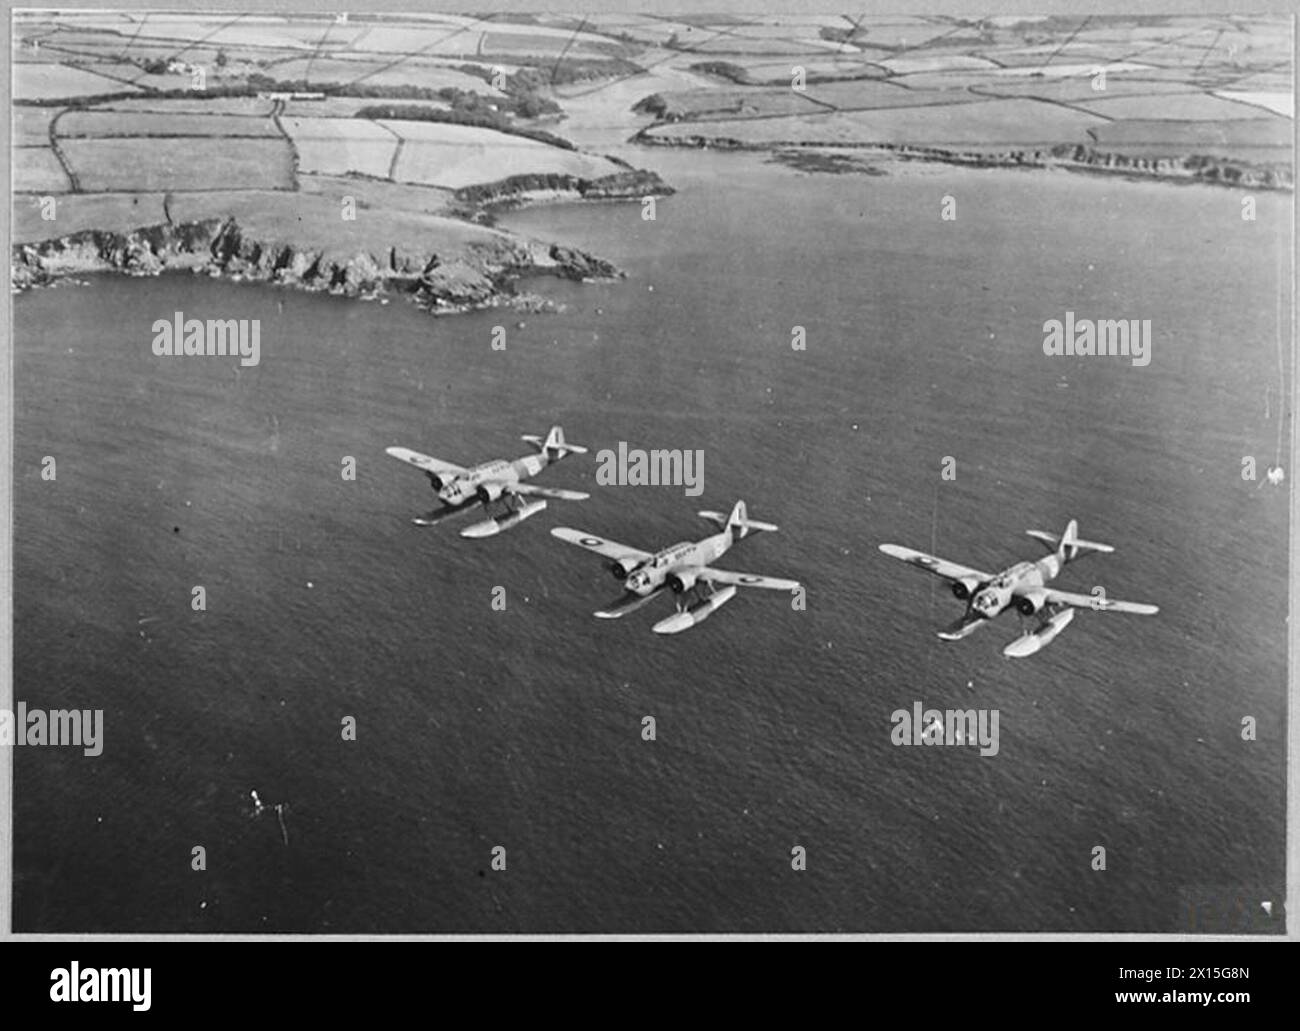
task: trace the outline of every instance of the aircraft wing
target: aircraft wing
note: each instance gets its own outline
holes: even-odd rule
[[[911,549],[892,544],[881,544],[879,549],[885,554],[923,569],[951,581],[972,578],[982,581],[992,579],[992,575]]]
[[[403,447],[390,447],[385,449],[386,453],[392,457],[417,467],[427,472],[431,472],[440,476],[456,476],[465,474],[467,470],[452,463],[446,462]]]
[[[513,493],[521,495],[536,496],[569,501],[579,501],[588,499],[590,495],[586,493],[556,488],[548,488],[525,483],[518,483],[511,489]]]
[[[1148,604],[1122,601],[1096,596],[1061,591],[1048,588],[1046,592],[1046,601],[1097,611],[1112,611],[1132,614],[1153,615],[1159,611],[1157,606]]]
[[[578,545],[612,560],[622,563],[638,563],[650,559],[651,553],[637,549],[612,541],[600,538],[582,531],[565,527],[556,527],[551,530],[552,535],[567,542]]]
[[[721,570],[711,567],[704,567],[698,570],[697,578],[712,583],[719,583],[744,587],[752,587],[791,591],[801,586],[798,581]]]

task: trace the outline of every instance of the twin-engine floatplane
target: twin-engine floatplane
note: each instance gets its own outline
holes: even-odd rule
[[[589,493],[537,486],[523,482],[572,453],[585,454],[588,448],[565,442],[562,427],[552,426],[545,440],[529,434],[520,438],[534,446],[537,452],[511,461],[499,459],[471,467],[463,467],[401,447],[387,447],[386,454],[423,470],[441,502],[441,507],[411,521],[421,526],[431,526],[450,517],[466,513],[479,503],[488,518],[461,531],[461,536],[471,538],[489,537],[508,529],[546,508],[548,499],[579,501],[590,497]],[[505,512],[495,516],[491,515],[491,505],[503,501]]]
[[[749,519],[744,501],[738,501],[728,516],[716,511],[702,511],[697,514],[718,526],[720,532],[695,542],[682,542],[653,553],[634,548],[575,529],[560,527],[551,531],[557,538],[587,549],[611,560],[609,570],[624,585],[624,595],[595,614],[598,618],[618,618],[645,605],[662,592],[669,589],[676,597],[677,612],[653,625],[654,633],[675,634],[697,625],[735,596],[738,587],[753,587],[794,592],[802,586],[797,581],[719,570],[709,565],[727,552],[733,544],[754,531],[777,531],[776,525]]]
[[[1069,562],[1088,552],[1112,553],[1114,549],[1109,545],[1078,539],[1076,521],[1071,520],[1062,536],[1035,530],[1025,531],[1048,547],[1052,553],[1036,562],[1024,561],[993,575],[895,544],[881,544],[880,550],[890,556],[926,570],[949,581],[955,597],[968,602],[966,614],[937,634],[942,640],[959,641],[1012,606],[1024,616],[1038,616],[1038,625],[1005,647],[1003,655],[1016,658],[1032,655],[1052,641],[1072,620],[1077,608],[1145,615],[1157,614],[1157,606],[1056,590],[1047,586]]]

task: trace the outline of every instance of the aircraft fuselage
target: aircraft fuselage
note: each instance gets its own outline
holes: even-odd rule
[[[469,468],[465,474],[456,477],[443,485],[437,492],[440,500],[449,505],[461,505],[482,496],[480,489],[489,495],[485,500],[492,500],[504,493],[508,493],[521,481],[536,475],[551,462],[544,454],[531,454],[512,461],[498,459]]]
[[[1059,555],[1053,554],[1034,562],[1023,561],[1005,569],[992,579],[978,588],[970,597],[968,610],[971,614],[988,619],[994,618],[1015,602],[1016,598],[1029,598],[1032,602],[1035,589],[1044,587],[1060,573],[1063,563]],[[1041,606],[1041,602],[1035,602],[1034,610]]]
[[[657,552],[633,569],[624,580],[624,590],[642,596],[648,595],[668,582],[678,594],[694,586],[694,577],[690,571],[709,565],[727,552],[734,540],[730,529],[719,533],[695,542],[680,542]]]

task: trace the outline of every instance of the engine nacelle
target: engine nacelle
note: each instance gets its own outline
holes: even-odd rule
[[[439,476],[432,472],[425,472],[428,478],[434,491],[441,491],[451,480],[444,480]]]
[[[613,577],[621,582],[626,580],[632,570],[626,567],[619,562],[615,561],[610,564],[608,568]]]
[[[1023,615],[1028,616],[1033,615],[1040,611],[1046,602],[1046,591],[1031,591],[1016,597],[1014,603],[1018,611]]]
[[[978,580],[968,578],[953,581],[950,588],[957,599],[965,601],[971,598],[980,585]]]
[[[674,573],[668,575],[666,579],[670,587],[675,594],[680,594],[690,589],[695,585],[697,578],[696,574],[692,573],[686,573],[678,574]]]
[[[503,484],[490,482],[482,484],[477,488],[476,493],[477,497],[485,504],[498,500],[504,492]]]

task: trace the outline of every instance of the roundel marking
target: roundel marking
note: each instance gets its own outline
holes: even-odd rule
[[[585,546],[598,546],[604,543],[602,540],[592,537],[587,537],[580,539],[580,543]]]

